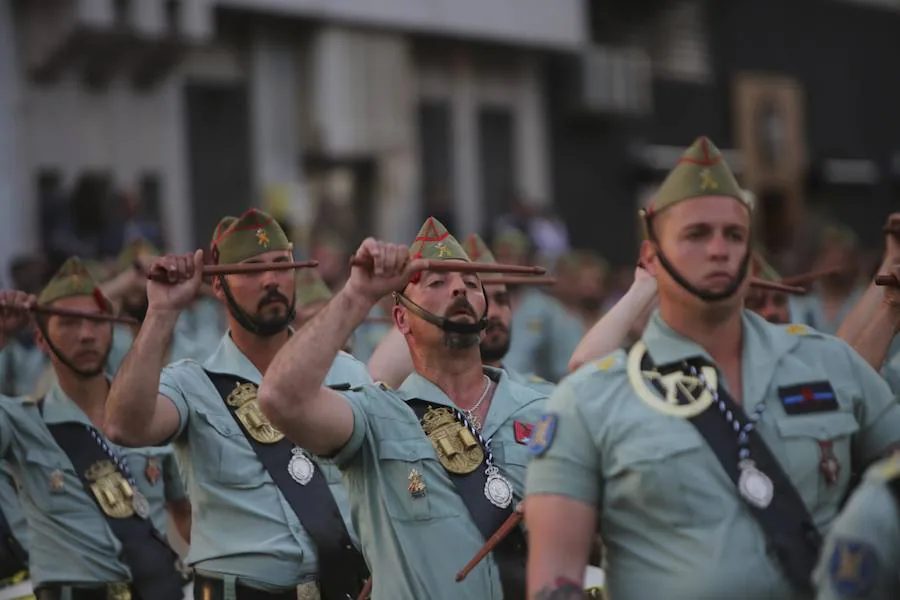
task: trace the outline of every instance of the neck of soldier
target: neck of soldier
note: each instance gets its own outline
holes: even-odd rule
[[[733,378],[740,375],[740,366],[742,343],[742,312],[739,305],[717,306],[698,311],[696,306],[685,306],[660,296],[660,316],[671,329],[705,349],[715,363]]]
[[[288,340],[290,333],[288,329],[274,335],[266,337],[254,334],[246,330],[237,323],[232,323],[230,334],[233,342],[249,361],[256,367],[260,374],[264,375],[275,356]]]
[[[60,387],[67,397],[72,400],[98,429],[102,429],[104,424],[104,408],[109,389],[109,382],[104,372],[88,378],[77,374],[67,367],[59,366],[55,370]]]
[[[432,349],[425,349],[410,347],[410,353],[416,373],[437,386],[461,409],[467,410],[477,403],[485,388],[484,372],[482,366],[479,347],[475,345],[474,347],[456,350],[442,346]]]

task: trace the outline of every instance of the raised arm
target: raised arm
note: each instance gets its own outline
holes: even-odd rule
[[[380,381],[393,388],[397,388],[412,373],[414,369],[408,346],[402,333],[395,326],[387,334],[375,349],[368,363],[368,370],[372,378],[376,381]]]
[[[872,320],[883,307],[884,294],[887,288],[878,286],[872,281],[861,298],[857,302],[841,324],[836,335],[856,348],[857,339],[865,334],[870,336],[872,332],[866,332]],[[900,263],[900,236],[888,233],[885,237],[886,243],[886,251],[878,273],[888,273],[892,266]],[[888,223],[900,226],[900,213],[895,213],[889,216]],[[880,365],[873,367],[880,370]]]
[[[4,348],[15,333],[19,330],[28,325],[31,320],[30,310],[36,305],[36,297],[23,292],[14,290],[1,290],[0,295],[0,349]]]
[[[838,332],[838,336],[851,345],[875,370],[880,371],[887,356],[889,348],[900,327],[900,289],[886,287],[877,293],[880,300],[870,312],[864,327],[848,340],[845,336],[850,337],[845,328]],[[900,261],[889,269],[880,272],[884,274],[891,273],[900,279]],[[868,290],[860,302],[867,302]]]
[[[347,400],[342,395],[322,386],[327,374],[338,352],[352,333],[365,319],[376,302],[385,295],[403,287],[420,263],[410,261],[407,247],[377,241],[370,238],[363,242],[355,256],[373,261],[372,271],[355,266],[347,283],[319,314],[293,335],[271,363],[260,386],[258,401],[261,410],[287,437],[300,446],[318,455],[333,455],[347,443],[353,431],[353,412]]]
[[[604,356],[618,349],[627,338],[634,323],[652,309],[656,300],[657,288],[656,279],[641,267],[637,267],[633,284],[625,294],[586,334],[573,353],[569,363],[569,371],[575,371],[586,363]]]
[[[180,428],[180,418],[176,406],[168,397],[159,394],[160,375],[166,361],[176,322],[181,311],[193,301],[202,282],[202,250],[192,254],[162,257],[151,264],[151,268],[164,270],[168,276],[168,282],[148,281],[147,291],[149,306],[146,317],[139,332],[115,377],[106,402],[104,431],[111,440],[121,445],[135,447],[159,445],[170,440]]]

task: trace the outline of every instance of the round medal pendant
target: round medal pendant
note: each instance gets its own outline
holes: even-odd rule
[[[499,508],[504,509],[508,507],[512,502],[513,494],[512,487],[508,480],[500,474],[497,467],[491,466],[486,470],[487,480],[485,484],[484,492],[486,497],[491,503]]]
[[[293,455],[287,467],[289,474],[295,481],[301,485],[306,485],[312,480],[315,469],[314,463],[304,451],[295,447],[292,451]]]
[[[738,485],[741,496],[749,503],[758,508],[765,508],[771,503],[774,493],[774,485],[770,478],[756,467],[754,462],[750,460],[744,460],[739,464],[740,474]]]
[[[150,510],[149,500],[140,492],[135,489],[132,498],[132,506],[136,515],[143,519],[149,518]]]

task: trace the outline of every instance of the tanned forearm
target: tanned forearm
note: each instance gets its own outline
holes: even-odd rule
[[[106,410],[106,433],[113,441],[130,445],[145,446],[158,444],[162,441],[149,425],[154,423],[161,372],[166,363],[178,315],[178,311],[159,311],[149,310],[139,332],[115,377],[107,399]]]
[[[879,308],[884,299],[884,288],[871,283],[863,295],[857,302],[840,325],[836,335],[853,346],[858,338],[862,335],[870,320]]]
[[[579,583],[566,579],[560,578],[530,596],[530,600],[588,600],[589,597],[587,593]]]
[[[853,339],[846,339],[839,331],[839,336],[852,346],[876,371],[880,371],[887,356],[889,348],[900,324],[900,309],[883,303],[870,315],[866,325]]]
[[[275,424],[296,420],[303,411],[303,401],[314,398],[323,384],[337,354],[344,346],[348,338],[365,319],[373,304],[345,286],[326,306],[322,311],[292,336],[270,364],[259,392],[259,400],[265,411]]]
[[[367,366],[370,374],[374,380],[382,382],[393,388],[398,387],[414,370],[408,346],[402,333],[397,328],[392,328],[376,348],[371,357]]]

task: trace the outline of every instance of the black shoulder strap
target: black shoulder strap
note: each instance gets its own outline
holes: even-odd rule
[[[121,543],[122,551],[121,560],[130,568],[133,586],[141,598],[159,598],[163,600],[180,600],[183,596],[184,579],[176,566],[179,562],[179,557],[171,548],[149,519],[141,518],[135,514],[125,518],[114,518],[105,512],[97,496],[104,493],[116,494],[119,490],[111,491],[100,489],[94,490],[87,474],[92,467],[103,461],[112,462],[107,454],[99,447],[86,427],[77,423],[58,423],[46,425],[59,447],[67,454],[87,493],[94,500],[110,528]]]
[[[17,573],[27,569],[28,561],[28,556],[26,551],[18,541],[13,534],[11,526],[3,510],[2,506],[0,506],[0,581],[13,576]]]
[[[295,445],[285,437],[275,443],[267,444],[259,442],[247,430],[235,407],[231,406],[227,400],[238,385],[253,383],[239,377],[205,371],[222,398],[224,403],[255,453],[315,544],[318,556],[320,592],[323,600],[344,600],[348,594],[355,599],[361,590],[369,574],[364,558],[354,545],[324,475],[310,458],[313,469],[312,477],[304,486],[297,482],[288,468],[294,455]]]
[[[485,468],[480,467],[465,475],[446,472],[456,488],[457,493],[464,502],[472,519],[486,540],[490,538],[511,515],[515,507],[515,500],[505,510],[497,507],[487,499],[484,492],[487,479]],[[516,528],[492,551],[498,567],[505,598],[526,598],[525,575],[525,561],[527,553],[526,540],[521,528]],[[429,408],[435,406],[421,399],[411,399],[406,402],[421,421]]]
[[[755,433],[749,436],[749,449],[757,468],[770,478],[774,487],[774,496],[767,508],[759,508],[747,503],[747,507],[765,533],[769,543],[776,553],[787,576],[797,589],[808,591],[811,587],[811,575],[817,561],[821,544],[821,537],[799,493],[761,436]],[[717,409],[711,408],[688,420],[703,437],[736,487],[739,480],[738,456],[739,452],[737,437],[732,425],[723,418]],[[718,399],[726,405],[727,409],[745,423],[749,420],[742,407],[735,402],[721,383],[718,389]],[[642,372],[655,368],[649,355],[645,352],[641,366]],[[660,372],[665,373],[683,369],[679,364],[674,368],[661,368]],[[661,393],[666,394],[658,380],[652,381]],[[704,365],[697,362],[695,366],[698,370]]]
[[[894,500],[898,510],[900,510],[900,476],[895,476],[890,478],[885,482]]]

